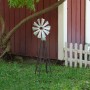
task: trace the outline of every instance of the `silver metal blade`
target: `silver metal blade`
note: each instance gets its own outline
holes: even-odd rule
[[[46,36],[44,32],[42,30],[42,36],[41,40],[46,40]]]
[[[44,26],[44,27],[48,25],[49,23],[47,20],[43,26]]]
[[[40,20],[41,19],[37,19],[38,25],[41,25]]]
[[[41,30],[38,30],[33,33],[35,36],[36,36],[40,31]]]
[[[41,25],[43,25],[45,21],[46,20],[42,18],[41,21]]]
[[[40,29],[38,36],[38,38],[41,38],[41,31]]]
[[[47,26],[43,28],[46,30],[50,30],[51,28],[51,26]]]
[[[42,31],[47,35],[49,34],[49,31],[45,30]]]
[[[35,31],[39,29],[38,27],[32,27],[32,30]]]
[[[37,27],[40,27],[35,21],[33,25]]]

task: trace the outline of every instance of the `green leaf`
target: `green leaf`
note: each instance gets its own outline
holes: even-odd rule
[[[31,10],[35,11],[35,4],[39,2],[41,0],[8,0],[9,6],[15,8],[21,8],[25,7],[30,9]]]

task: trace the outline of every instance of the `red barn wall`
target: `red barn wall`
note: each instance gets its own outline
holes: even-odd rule
[[[81,44],[79,43],[85,44],[85,4],[86,0],[67,0],[67,9],[68,7],[67,12],[67,34],[68,32],[67,36],[67,40],[69,43],[73,42],[71,43],[76,43]]]
[[[19,28],[16,32],[11,39],[11,45],[12,53],[15,54],[27,56],[34,57],[38,56],[37,55],[38,50],[40,42],[33,34],[32,29],[33,22],[38,18],[42,18],[42,17],[49,21],[52,28],[51,29],[50,35],[47,38],[48,45],[49,49],[49,52],[50,58],[55,59],[57,58],[58,50],[58,13],[57,9],[50,12],[35,18],[29,21]],[[85,42],[85,0],[67,0],[68,7],[67,12],[67,41],[69,42],[76,43],[80,44],[80,43],[84,44]],[[3,16],[5,20],[6,28],[7,31],[11,30],[17,23],[25,17],[32,14],[32,12],[31,12],[25,8],[23,9],[15,9],[9,8],[7,1],[9,0],[2,0],[2,3],[0,3],[0,7],[1,7],[0,11],[2,11]],[[36,7],[36,12],[49,6],[56,2],[58,0],[40,0],[40,2]]]
[[[57,58],[58,42],[57,43],[58,39],[58,15],[57,10],[58,9],[54,10],[39,17],[37,17],[29,21],[20,27],[16,32],[11,39],[11,45],[12,53],[14,54],[28,56],[33,57],[37,57],[37,54],[40,42],[33,34],[32,29],[33,22],[38,18],[42,18],[42,17],[49,21],[51,26],[51,30],[50,34],[47,38],[48,45],[49,49],[49,52],[50,58],[55,59]],[[9,8],[7,1],[9,0],[2,0],[2,2],[0,4],[1,9],[3,16],[5,20],[6,28],[7,31],[11,30],[17,23],[20,23],[18,22],[27,16],[31,15],[33,13],[29,11],[31,10],[26,10],[26,8],[21,9],[17,9]],[[40,2],[41,3],[37,4],[36,8],[36,12],[41,10],[51,5],[57,1],[58,0],[40,0]]]

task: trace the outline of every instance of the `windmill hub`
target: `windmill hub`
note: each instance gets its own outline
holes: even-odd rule
[[[41,26],[40,29],[41,30],[45,29]]]

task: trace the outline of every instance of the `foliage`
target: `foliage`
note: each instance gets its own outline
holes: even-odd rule
[[[24,64],[16,63],[17,62],[12,63],[0,62],[0,90],[90,90],[90,69],[88,68],[71,68],[62,66],[52,65],[51,67],[52,73],[50,73],[46,74],[45,71],[45,67],[43,64],[41,70],[41,74],[39,77],[37,73],[35,76],[34,72],[35,68],[35,64],[32,62],[27,63],[25,62]]]
[[[30,9],[33,10],[35,10],[35,3],[39,2],[39,0],[8,0],[10,7],[18,8],[25,7],[25,6]]]

